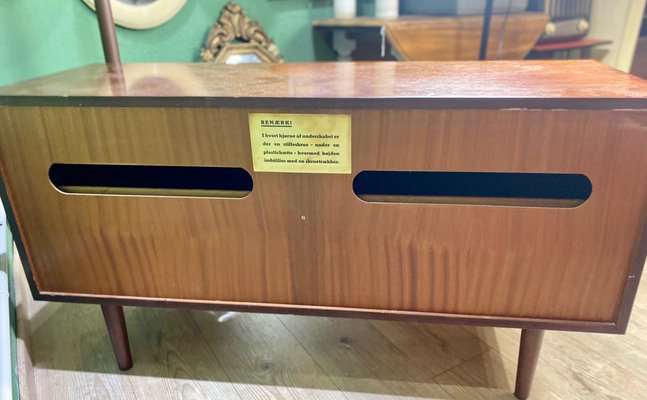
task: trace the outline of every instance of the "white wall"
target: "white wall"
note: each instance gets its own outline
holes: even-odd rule
[[[593,0],[593,7],[591,19],[591,26],[589,37],[599,39],[609,39],[614,42],[609,45],[595,47],[591,53],[594,58],[604,62],[618,69],[626,72],[630,70],[645,7],[646,0]]]

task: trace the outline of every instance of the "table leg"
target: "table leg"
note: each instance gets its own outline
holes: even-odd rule
[[[106,304],[108,305],[101,305],[101,307],[112,345],[117,361],[118,365],[121,370],[127,370],[131,368],[133,364],[128,338],[124,314],[123,307],[121,306]]]
[[[516,381],[515,395],[518,399],[523,400],[528,399],[539,356],[542,342],[544,334],[543,330],[522,329]]]

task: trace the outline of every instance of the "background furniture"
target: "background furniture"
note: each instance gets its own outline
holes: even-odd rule
[[[647,21],[647,8],[644,13],[640,31],[640,35],[636,46],[635,55],[632,65],[631,69],[631,73],[644,79],[647,79],[647,23],[644,22]]]
[[[544,43],[537,44],[533,46],[531,54],[529,56],[530,59],[549,59],[560,58],[573,59],[571,58],[587,59],[591,58],[590,52],[593,47],[601,45],[610,44],[611,40],[591,39],[578,39],[578,40],[562,42]]]
[[[408,61],[453,61],[478,59],[484,16],[436,17],[409,16],[391,20],[362,17],[350,19],[313,20],[313,26],[336,51],[340,60],[356,59],[361,60],[398,59]],[[491,23],[487,55],[487,59],[523,59],[537,41],[548,19],[547,15],[540,13],[520,13],[508,15],[507,19],[504,15],[493,15]],[[392,47],[394,56],[390,56]]]

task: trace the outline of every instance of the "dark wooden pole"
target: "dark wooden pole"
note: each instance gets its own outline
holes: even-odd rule
[[[515,395],[519,400],[526,400],[529,396],[537,364],[544,335],[544,330],[522,329],[516,381]]]
[[[117,361],[118,365],[121,370],[127,370],[131,368],[133,364],[128,338],[124,314],[123,307],[115,305],[102,305],[101,307],[112,345]]]
[[[126,94],[125,80],[120,55],[110,0],[95,0],[95,6],[105,60],[108,68],[110,82],[112,94],[116,96],[122,96]]]
[[[482,33],[479,57],[479,60],[486,60],[487,56],[488,40],[489,40],[490,28],[493,11],[493,6],[494,0],[486,0],[485,12],[484,16]]]
[[[123,95],[125,90],[122,66],[113,18],[110,0],[95,0],[95,6],[105,60],[111,74],[110,78],[111,86],[115,95]],[[102,305],[101,308],[118,365],[121,370],[127,370],[132,368],[133,363],[129,343],[123,308],[122,306],[112,305]]]
[[[110,0],[95,0],[95,8],[98,21],[105,60],[107,64],[115,66],[121,65],[121,61],[112,11],[110,3]]]

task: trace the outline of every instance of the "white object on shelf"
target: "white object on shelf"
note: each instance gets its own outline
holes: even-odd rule
[[[346,19],[355,18],[356,16],[357,5],[356,0],[334,0],[334,12],[335,18],[342,19]]]
[[[399,14],[399,0],[376,0],[376,4],[375,8],[376,12],[376,17],[381,18],[390,19],[397,18]]]

